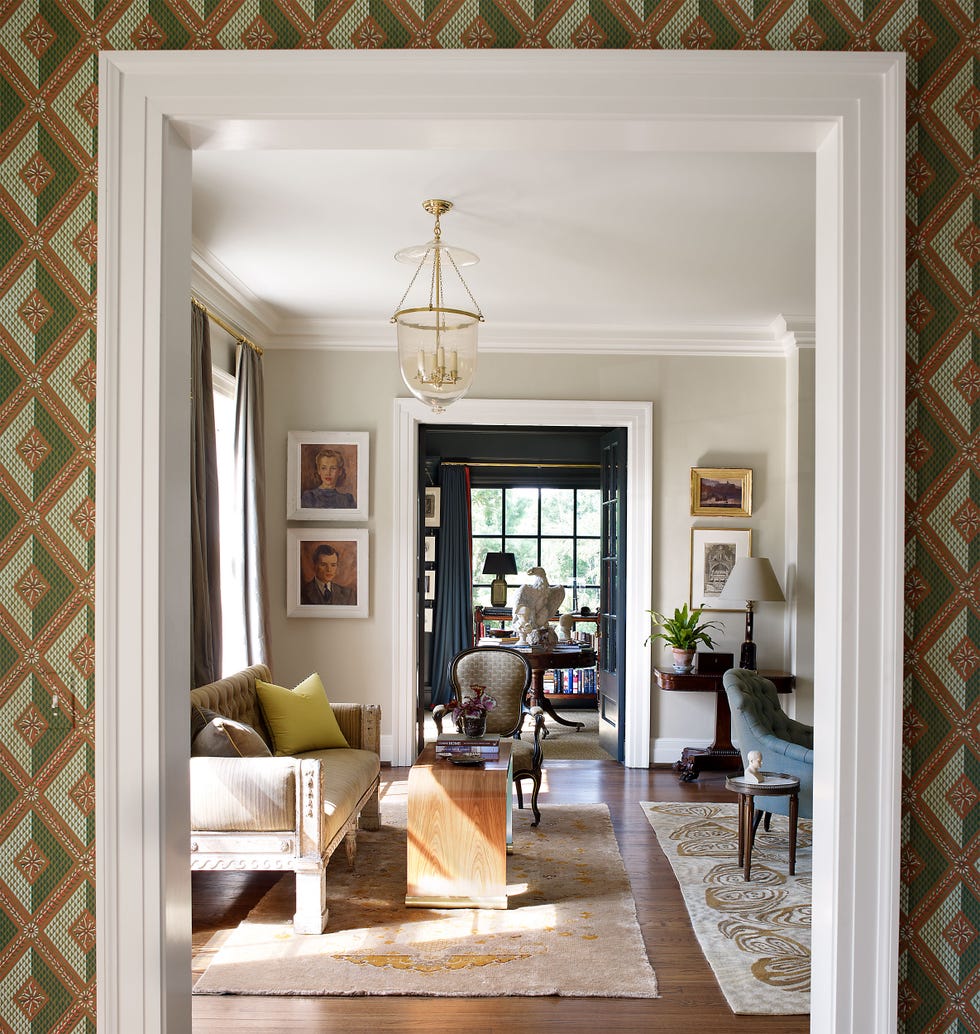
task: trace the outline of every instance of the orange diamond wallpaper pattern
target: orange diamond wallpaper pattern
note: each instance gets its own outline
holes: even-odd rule
[[[95,1027],[93,613],[96,218],[97,50],[220,48],[508,48],[900,50],[907,54],[907,519],[900,988],[896,1008],[901,1032],[980,1031],[980,616],[977,609],[980,578],[980,198],[980,31],[975,4],[953,0],[704,0],[553,2],[326,0],[8,0],[0,6],[0,308],[3,346],[0,352],[0,710],[0,947],[0,1031],[86,1031]]]

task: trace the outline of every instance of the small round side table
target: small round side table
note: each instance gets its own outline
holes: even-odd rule
[[[779,773],[760,772],[763,782],[748,781],[742,776],[731,776],[726,779],[726,788],[738,794],[738,864],[744,867],[744,880],[751,881],[751,859],[755,830],[755,797],[789,796],[789,875],[795,875],[798,809],[800,782],[797,777]]]

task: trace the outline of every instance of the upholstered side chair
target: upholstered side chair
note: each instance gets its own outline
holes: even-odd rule
[[[800,779],[799,816],[812,819],[813,774],[813,727],[790,718],[782,709],[773,683],[755,672],[743,669],[731,669],[724,674],[723,683],[731,710],[733,735],[737,741],[744,767],[748,764],[747,754],[755,749],[761,752],[763,770],[795,776]],[[788,814],[789,797],[774,797],[759,798],[766,810],[765,827],[769,829],[769,813]]]
[[[437,705],[433,710],[433,717],[440,735],[447,717],[452,727],[451,712],[456,703],[483,690],[494,698],[496,705],[487,715],[486,733],[512,739],[513,778],[519,808],[524,809],[522,784],[528,780],[531,784],[530,804],[533,815],[532,826],[537,826],[540,820],[538,804],[543,758],[541,742],[545,723],[544,715],[539,706],[526,710],[524,704],[531,680],[531,668],[527,659],[519,653],[499,647],[476,647],[459,653],[450,663],[450,679],[455,699],[444,705]],[[520,738],[527,718],[533,722],[533,743]]]

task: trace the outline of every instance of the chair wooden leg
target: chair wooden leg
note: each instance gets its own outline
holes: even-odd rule
[[[540,787],[540,777],[532,777],[532,785],[531,808],[534,818],[532,823],[532,827],[538,826],[540,821],[540,812],[538,806],[538,794]]]
[[[523,809],[524,806],[521,780],[519,778],[514,780],[514,786],[516,793],[518,805],[518,809]]]

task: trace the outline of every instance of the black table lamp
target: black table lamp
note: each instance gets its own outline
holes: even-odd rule
[[[482,574],[491,574],[495,576],[491,584],[491,607],[505,607],[507,600],[507,585],[505,576],[517,574],[517,569],[515,555],[509,552],[490,552],[486,556]]]
[[[763,557],[745,557],[735,562],[721,595],[726,599],[746,599],[746,630],[740,656],[740,668],[756,671],[756,645],[753,641],[754,602],[785,602],[785,598],[768,559]]]

